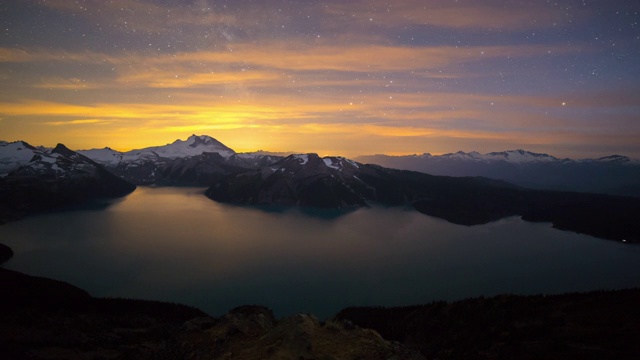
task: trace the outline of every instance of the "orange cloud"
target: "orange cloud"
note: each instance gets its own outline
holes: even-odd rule
[[[282,75],[269,71],[257,71],[253,70],[245,71],[216,71],[200,72],[187,69],[183,67],[177,66],[173,71],[166,68],[147,68],[143,71],[129,71],[118,77],[117,81],[128,86],[138,86],[156,88],[178,88],[199,87],[211,85],[230,84],[238,85],[250,83],[253,86],[258,86],[269,83],[281,79]]]
[[[13,49],[9,48],[0,48],[0,62],[45,62],[103,64],[143,68],[151,66],[224,66],[238,68],[264,67],[286,71],[345,71],[365,73],[369,72],[421,70],[442,68],[467,62],[500,58],[521,58],[550,54],[560,55],[584,51],[583,46],[531,45],[505,46],[470,46],[466,47],[448,46],[434,46],[412,47],[385,45],[372,45],[356,44],[347,47],[320,43],[311,45],[296,41],[284,42],[275,41],[267,44],[243,43],[235,44],[232,50],[186,52],[174,54],[161,55],[151,52],[133,55],[123,54],[119,56],[86,51],[80,52]]]
[[[49,89],[75,90],[104,88],[105,83],[100,83],[87,81],[83,79],[75,77],[70,78],[54,77],[42,79],[40,83],[34,85],[35,87]]]
[[[534,45],[530,46],[480,46],[464,47],[446,46],[424,47],[409,47],[385,45],[354,45],[349,47],[320,44],[309,45],[301,43],[289,43],[276,42],[266,45],[258,46],[254,44],[236,44],[232,51],[206,51],[176,54],[170,56],[150,57],[145,60],[155,65],[182,63],[235,64],[273,68],[290,71],[322,71],[320,70],[358,72],[401,71],[440,68],[471,61],[498,58],[518,58],[548,54],[550,50],[558,55],[583,50],[579,47]]]

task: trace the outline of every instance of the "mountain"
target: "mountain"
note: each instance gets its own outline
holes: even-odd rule
[[[436,176],[418,172],[385,168],[377,165],[366,165],[348,159],[337,157],[320,158],[317,154],[300,154],[287,157],[267,167],[228,175],[220,178],[206,191],[206,195],[216,201],[238,204],[341,208],[365,206],[370,203],[394,206],[401,205],[410,205],[420,212],[462,225],[482,224],[509,216],[520,215],[526,221],[549,222],[559,229],[581,232],[602,238],[628,242],[640,242],[640,224],[636,221],[640,214],[640,199],[593,194],[525,189],[502,181],[478,177],[458,177]]]
[[[359,156],[354,159],[359,162],[376,164],[391,168],[418,171],[434,175],[457,176],[481,176],[505,181],[522,186],[537,189],[599,193],[615,195],[640,197],[640,162],[621,155],[614,155],[596,159],[585,159],[575,160],[521,150],[511,150],[484,154],[476,152],[458,152],[435,156],[430,154],[401,156],[375,155]]]
[[[206,135],[192,135],[186,140],[177,140],[170,144],[123,152],[119,152],[108,148],[100,149],[82,150],[78,152],[105,166],[112,173],[135,184],[142,185],[150,184],[169,185],[208,185],[220,176],[248,169],[253,169],[275,161],[281,157],[271,155],[249,154],[239,154],[215,139]]]
[[[37,148],[23,142],[0,143],[0,157],[5,168],[20,164],[31,154],[30,162],[2,175],[2,205],[6,213],[53,208],[97,197],[121,196],[134,188],[123,179],[138,184],[180,185],[209,185],[206,195],[217,201],[240,204],[314,207],[334,209],[361,207],[373,203],[394,206],[410,205],[419,211],[457,224],[468,225],[482,224],[508,216],[520,215],[524,220],[551,222],[556,228],[580,232],[607,239],[630,242],[640,242],[640,226],[636,220],[640,215],[640,199],[561,191],[531,190],[500,180],[517,174],[526,175],[522,182],[538,184],[554,177],[566,181],[565,172],[577,167],[581,169],[598,169],[601,176],[618,177],[623,181],[634,183],[637,163],[625,157],[613,156],[600,159],[577,161],[519,150],[485,154],[461,152],[439,156],[381,157],[385,159],[408,161],[405,165],[436,164],[456,176],[437,176],[420,172],[394,169],[365,164],[340,157],[320,157],[315,154],[299,154],[283,157],[261,153],[238,154],[211,137],[191,135],[186,141],[178,140],[171,144],[122,153],[106,148],[76,153],[61,145],[52,150]],[[577,172],[581,181],[599,183],[600,177]],[[460,176],[475,171],[487,172],[495,178]],[[104,164],[106,169],[82,154],[88,155]]]
[[[117,197],[123,196],[133,191],[135,186],[111,174],[100,165],[88,158],[71,150],[60,144],[50,151],[36,148],[24,142],[9,143],[0,149],[1,159],[12,159],[4,163],[23,163],[26,154],[32,155],[31,160],[0,177],[0,223],[31,212],[58,208],[75,204],[79,204],[91,199]]]
[[[12,142],[0,141],[0,176],[1,176],[17,168],[30,162],[34,155],[43,153],[43,150],[32,146],[24,141],[18,141]]]
[[[355,174],[360,173],[359,164],[343,158],[335,157],[320,158],[317,154],[301,154],[289,156],[268,166],[258,169],[230,175],[221,179],[208,189],[207,196],[218,201],[260,205],[297,205],[313,207],[340,208],[365,205],[365,199],[356,189],[363,191],[364,184]]]

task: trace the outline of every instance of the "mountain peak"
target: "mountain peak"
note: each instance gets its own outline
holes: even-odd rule
[[[127,152],[133,154],[153,153],[157,156],[173,159],[200,155],[206,152],[218,153],[223,157],[227,158],[235,154],[235,151],[220,142],[214,138],[207,135],[197,135],[193,134],[185,140],[177,139],[172,143],[162,146],[153,147]]]
[[[190,143],[194,143],[199,142],[203,143],[214,142],[218,142],[213,137],[206,135],[200,135],[192,134],[192,135],[188,137],[186,141]],[[176,142],[181,141],[181,140],[177,139]]]
[[[63,144],[62,143],[58,143],[54,148],[53,151],[56,152],[70,152],[72,151]]]

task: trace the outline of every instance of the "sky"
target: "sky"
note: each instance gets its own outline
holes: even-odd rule
[[[122,151],[169,143],[193,134],[208,134],[238,152],[259,150],[305,152],[349,156],[384,153],[393,155],[469,151],[489,152],[520,148],[561,157],[584,158],[620,154],[640,159],[640,2],[636,0],[560,0],[556,1],[466,0],[342,1],[216,0],[9,0],[0,2],[0,139],[49,146],[62,143],[73,149],[110,147]]]

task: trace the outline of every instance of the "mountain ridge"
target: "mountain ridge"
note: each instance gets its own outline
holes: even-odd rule
[[[411,206],[418,211],[459,225],[479,225],[510,216],[520,215],[523,220],[537,222],[551,222],[555,228],[589,234],[600,238],[633,243],[640,242],[640,227],[635,219],[640,215],[640,199],[591,194],[526,189],[503,181],[480,177],[459,177],[437,176],[414,171],[391,169],[376,165],[358,163],[344,158],[329,157],[321,158],[316,154],[292,155],[269,166],[224,176],[215,181],[204,194],[216,201],[232,204],[262,206],[292,206],[326,208],[341,208],[360,207],[375,203],[387,206]]]
[[[32,155],[28,162],[0,176],[0,223],[19,218],[34,212],[50,210],[83,203],[91,199],[121,197],[135,190],[135,186],[112,174],[97,163],[85,156],[71,150],[61,143],[49,151],[36,148],[21,141],[23,148],[15,147],[14,151],[23,151],[19,154],[25,158],[24,154]]]
[[[632,159],[626,156],[618,154],[613,154],[595,158],[580,158],[574,159],[566,157],[561,158],[545,153],[534,152],[522,149],[510,149],[512,150],[495,151],[482,154],[477,151],[469,151],[471,152],[460,151],[435,155],[427,152],[420,154],[398,155],[390,155],[382,153],[355,156],[353,159],[364,159],[380,157],[397,158],[443,158],[465,160],[488,161],[527,162],[536,161],[582,162],[607,161],[620,161],[636,163],[640,163],[640,159]]]
[[[380,154],[355,157],[354,160],[364,163],[372,163],[391,168],[416,171],[434,175],[453,176],[481,176],[509,182],[525,187],[544,190],[571,191],[590,193],[600,193],[612,195],[640,197],[640,161],[621,155],[611,155],[595,159],[581,159],[557,158],[547,154],[535,153],[520,149],[482,154],[475,152],[459,152],[434,156],[430,154],[395,156]]]
[[[82,154],[74,152],[61,145],[49,151],[30,147],[26,150],[35,153],[30,166],[23,166],[9,173],[4,179],[27,177],[40,172],[47,172],[50,183],[61,180],[64,185],[64,172],[60,175],[59,168],[72,164],[79,174],[82,166],[89,167],[102,174],[110,173],[135,184],[177,185],[208,185],[206,195],[215,201],[250,205],[314,207],[337,209],[362,207],[374,203],[390,206],[411,206],[420,212],[462,225],[482,224],[508,216],[520,215],[524,220],[551,222],[555,228],[586,233],[601,238],[634,243],[640,241],[640,226],[635,224],[635,217],[640,215],[640,199],[524,188],[522,184],[481,174],[434,174],[361,163],[347,158],[332,156],[321,157],[316,154],[295,154],[284,157],[255,154],[238,154],[211,137],[193,135],[185,141],[178,140],[163,147],[135,151],[131,162],[121,161],[115,166],[105,168]],[[562,175],[564,163],[549,155],[516,150],[482,155],[476,152],[451,154],[452,161],[462,163],[465,171],[471,169],[468,158],[481,159],[510,159],[518,164],[510,164],[506,161],[491,161],[505,166],[510,172],[516,167],[531,180],[534,175],[521,169],[544,170],[553,176]],[[606,170],[636,167],[619,164],[621,156],[611,156],[599,164],[604,164]],[[522,161],[532,157],[543,161]],[[112,151],[104,148],[102,154]],[[164,158],[158,153],[169,154]],[[424,155],[421,159],[433,159]],[[219,149],[213,152],[204,150]]]

